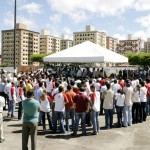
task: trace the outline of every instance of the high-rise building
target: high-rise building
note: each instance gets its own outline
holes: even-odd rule
[[[57,37],[55,37],[48,34],[50,33],[45,30],[42,30],[40,37],[40,54],[46,54],[51,52],[55,52],[53,53],[60,51],[60,44],[61,38]]]
[[[149,39],[148,37],[146,42],[144,42],[144,48],[143,52],[148,53],[150,53],[150,37]]]
[[[73,45],[76,45],[81,43],[85,41],[90,41],[94,43],[99,44],[101,46],[106,48],[106,34],[105,32],[95,31],[94,27],[93,27],[89,25],[87,26],[86,27],[86,31],[80,32],[74,32],[73,35]]]
[[[141,52],[141,50],[142,40],[140,39],[135,40],[135,38],[133,41],[132,36],[131,34],[129,35],[128,36],[128,40],[120,40],[118,44],[117,45],[117,52],[121,54],[130,53],[128,52],[137,53]]]
[[[68,36],[64,35],[62,35],[61,38],[61,44],[60,49],[63,50],[73,46],[73,40],[68,39]]]
[[[112,51],[116,52],[117,44],[117,39],[113,38],[114,37],[107,36],[106,39],[106,48]]]
[[[16,66],[18,67],[23,66],[38,65],[38,63],[33,63],[31,60],[31,55],[34,54],[38,54],[39,52],[39,34],[40,33],[28,30],[27,31],[27,26],[23,24],[18,23],[17,25],[16,23],[16,51],[15,55],[16,61]],[[10,29],[12,30],[3,30],[2,33],[2,63],[13,64],[14,64],[14,29]]]

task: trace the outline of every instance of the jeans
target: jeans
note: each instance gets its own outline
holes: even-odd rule
[[[139,122],[140,112],[140,102],[134,102],[132,108],[132,117],[133,123],[138,123]]]
[[[21,119],[22,117],[22,109],[23,111],[22,106],[22,101],[18,103],[18,119]]]
[[[49,129],[53,130],[52,129],[53,127],[52,123],[52,119],[50,115],[50,112],[41,112],[42,116],[42,119],[43,129],[46,129],[45,118],[45,113],[47,115],[47,119],[49,124]]]
[[[39,114],[38,123],[41,124],[42,120],[42,112],[39,112]]]
[[[22,150],[28,150],[28,143],[29,135],[31,135],[31,150],[36,150],[36,143],[37,131],[37,127],[38,127],[37,123],[27,122],[23,122],[23,126],[22,129],[23,127],[22,132]]]
[[[10,115],[11,113],[11,116],[14,116],[15,108],[16,105],[14,101],[10,100],[9,103],[9,107],[8,114]]]
[[[99,117],[98,119],[99,113],[100,112],[97,112],[93,110],[92,110],[90,114],[91,115],[91,119],[93,126],[93,132],[94,134],[99,133],[100,128],[99,121]]]
[[[124,116],[123,125],[126,126],[130,125],[128,126],[132,125],[132,106],[127,106],[125,103],[124,107],[124,111],[123,114],[124,112]]]
[[[3,116],[1,112],[0,114],[0,141],[4,139],[3,128]]]
[[[112,127],[113,121],[113,109],[104,109],[105,115],[105,125],[106,129],[108,129]]]
[[[72,123],[72,131],[74,131],[75,125],[75,110],[73,109],[66,109],[66,131],[70,130],[69,129],[69,119],[71,115]]]
[[[150,115],[150,97],[147,97],[146,110],[146,115]]]
[[[78,127],[79,123],[79,119],[81,115],[82,129],[82,135],[86,135],[86,113],[84,112],[79,113],[75,112],[75,128],[73,133],[75,134],[73,135],[77,135]]]
[[[9,97],[6,93],[6,100],[8,107],[8,114],[9,112],[10,106]]]
[[[124,106],[116,106],[117,114],[117,118],[118,122],[117,125],[118,127],[122,127],[122,117]]]
[[[60,131],[61,133],[65,133],[64,123],[63,118],[64,120],[64,112],[62,112],[54,111],[54,116],[53,129],[54,134],[55,133],[57,128],[57,123],[59,117],[60,120]]]
[[[140,122],[146,121],[146,116],[147,118],[146,113],[146,102],[141,102],[140,109]]]

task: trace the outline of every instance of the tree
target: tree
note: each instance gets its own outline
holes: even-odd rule
[[[38,62],[43,63],[43,58],[46,56],[53,54],[51,51],[50,53],[46,54],[33,54],[31,57],[31,61],[34,62]]]
[[[139,53],[135,54],[133,53],[132,53],[125,54],[126,58],[127,56],[129,60],[129,64],[134,65],[138,65],[144,67],[150,67],[150,54],[148,53]]]

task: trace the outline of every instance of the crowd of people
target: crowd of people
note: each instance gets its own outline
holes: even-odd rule
[[[4,140],[2,125],[2,108],[4,105],[4,110],[8,109],[7,117],[14,118],[16,105],[18,106],[18,120],[24,119],[23,120],[22,145],[24,150],[29,149],[27,148],[29,134],[31,134],[32,145],[32,149],[36,149],[36,137],[38,125],[42,125],[43,131],[47,130],[51,130],[53,134],[58,133],[65,133],[70,131],[72,136],[77,136],[80,119],[81,117],[82,136],[87,135],[86,130],[86,126],[92,126],[92,135],[97,135],[100,131],[100,124],[99,115],[105,115],[105,129],[107,130],[113,128],[114,123],[113,118],[114,114],[117,113],[117,127],[127,127],[133,124],[142,123],[150,114],[150,80],[147,75],[140,77],[138,74],[133,76],[124,77],[120,71],[119,76],[112,75],[109,77],[103,76],[104,74],[98,74],[96,71],[84,70],[79,69],[76,73],[76,75],[52,75],[47,72],[21,73],[12,76],[8,74],[2,77],[2,81],[0,84],[0,99],[5,98],[5,103],[0,101],[0,131],[1,129],[0,141],[3,142]],[[48,121],[48,128],[46,122],[46,116]]]

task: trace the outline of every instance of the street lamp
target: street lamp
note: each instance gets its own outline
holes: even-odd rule
[[[16,0],[15,0],[14,9],[14,73],[16,73]]]

